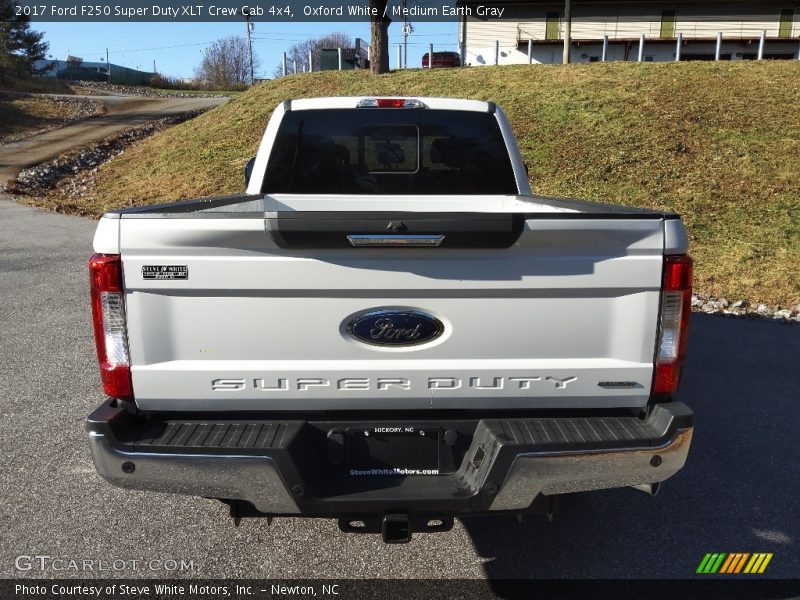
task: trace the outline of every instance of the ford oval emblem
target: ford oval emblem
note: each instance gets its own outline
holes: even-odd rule
[[[441,336],[444,331],[444,326],[442,322],[434,317],[421,311],[411,310],[393,310],[388,309],[371,311],[357,316],[351,320],[347,327],[348,332],[358,340],[372,345],[389,346],[409,346],[427,343]]]

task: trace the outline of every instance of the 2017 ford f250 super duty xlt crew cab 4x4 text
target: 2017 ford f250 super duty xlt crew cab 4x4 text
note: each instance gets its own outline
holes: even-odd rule
[[[674,398],[684,357],[691,295],[691,266],[684,227],[675,214],[533,195],[509,122],[499,107],[489,102],[435,98],[321,98],[286,101],[273,112],[256,158],[248,165],[246,194],[111,211],[100,220],[89,265],[95,334],[103,386],[109,399],[87,419],[91,451],[98,473],[115,485],[133,489],[190,494],[224,500],[234,517],[282,515],[337,518],[343,531],[381,532],[386,542],[406,542],[414,531],[448,530],[457,515],[550,512],[558,494],[623,486],[651,490],[684,466],[693,430],[693,414]]]

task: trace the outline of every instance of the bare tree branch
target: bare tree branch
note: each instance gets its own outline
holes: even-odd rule
[[[249,53],[248,42],[244,37],[233,36],[219,40],[205,50],[202,62],[194,76],[210,89],[233,89],[246,87],[250,77]],[[257,58],[254,54],[254,65],[256,69],[260,66]]]

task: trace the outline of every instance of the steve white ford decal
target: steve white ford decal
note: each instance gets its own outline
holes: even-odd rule
[[[188,279],[188,266],[184,265],[142,265],[142,278],[146,280],[183,280]]]
[[[353,337],[367,344],[385,346],[410,346],[429,342],[441,336],[444,331],[444,326],[442,322],[429,314],[415,310],[400,310],[385,309],[375,310],[356,316],[347,325],[347,331]]]

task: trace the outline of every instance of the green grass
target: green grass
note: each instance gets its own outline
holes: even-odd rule
[[[692,252],[696,262],[696,289],[706,294],[786,305],[800,303],[800,61],[739,62],[717,63],[615,63],[565,66],[529,66],[405,71],[377,77],[357,72],[329,72],[293,76],[261,84],[202,116],[161,133],[132,148],[99,171],[96,189],[83,207],[98,214],[109,208],[241,191],[243,165],[255,152],[272,109],[284,99],[331,95],[429,95],[495,100],[508,113],[529,169],[534,191],[680,212],[689,228]]]

